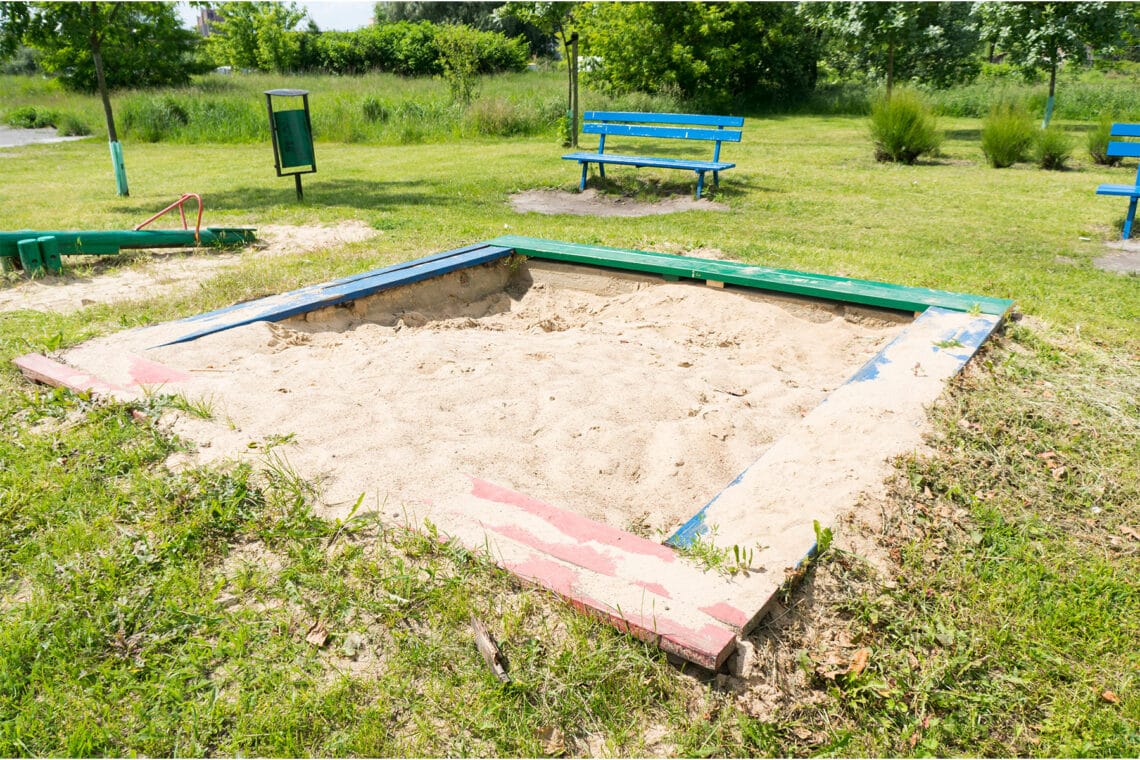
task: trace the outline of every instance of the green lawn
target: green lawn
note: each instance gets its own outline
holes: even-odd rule
[[[1136,167],[1101,169],[1078,155],[1070,171],[991,170],[982,161],[976,120],[946,120],[942,156],[911,167],[875,163],[864,118],[748,118],[743,144],[725,146],[724,157],[737,163],[713,197],[731,210],[627,219],[517,214],[507,200],[518,189],[577,187],[577,172],[553,138],[465,139],[410,145],[317,142],[318,174],[305,177],[305,204],[295,203],[291,180],[275,178],[269,145],[124,144],[132,196],[118,199],[104,140],[0,150],[0,229],[128,229],[184,192],[201,193],[212,225],[316,224],[359,218],[378,230],[374,240],[242,268],[177,297],[95,306],[71,316],[26,312],[0,313],[0,513],[7,535],[0,552],[0,754],[513,755],[1136,755],[1140,750],[1140,443],[1140,278],[1099,271],[1091,263],[1119,233],[1125,203],[1092,194],[1097,183],[1130,181]],[[693,679],[645,647],[513,581],[466,552],[359,519],[343,527],[317,518],[309,510],[310,489],[269,453],[261,470],[168,472],[162,461],[182,444],[122,408],[32,386],[8,362],[19,353],[56,349],[106,331],[180,316],[507,233],[678,253],[705,246],[757,264],[1012,298],[1023,317],[991,344],[932,411],[934,433],[926,450],[899,460],[876,539],[890,566],[877,573],[849,551],[832,552],[788,602],[801,627],[774,620],[756,635],[795,665],[788,697],[761,711],[750,697],[772,674],[745,683]],[[612,169],[609,189],[653,198],[692,191],[682,174]],[[467,620],[472,611],[492,627],[510,659],[514,683],[499,686],[472,645]],[[808,625],[820,626],[842,655],[870,648],[866,670],[843,674],[824,666],[831,650],[796,639]],[[330,634],[323,649],[305,641],[320,626]],[[837,546],[853,547],[837,525]]]

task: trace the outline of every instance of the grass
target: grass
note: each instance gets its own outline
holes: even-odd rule
[[[504,139],[429,134],[435,142],[378,145],[318,140],[318,174],[305,177],[305,203],[295,203],[291,181],[275,178],[268,144],[124,144],[132,197],[118,198],[102,140],[2,150],[6,181],[0,187],[5,228],[129,229],[185,190],[202,193],[209,225],[319,224],[358,218],[377,230],[372,241],[254,262],[175,296],[92,306],[72,315],[0,312],[0,510],[7,533],[0,559],[0,755],[547,755],[1135,755],[1140,748],[1137,640],[1140,630],[1136,448],[1140,367],[1138,280],[1100,271],[1090,263],[1119,232],[1125,205],[1093,195],[1095,185],[1129,178],[1135,167],[1100,167],[1078,154],[1065,172],[1043,172],[1025,164],[997,173],[984,165],[977,119],[944,118],[941,154],[911,166],[879,164],[872,157],[865,118],[784,116],[749,119],[715,197],[731,211],[617,219],[517,214],[506,203],[512,191],[540,187],[573,189],[578,179],[552,134]],[[184,445],[157,426],[134,421],[128,409],[26,384],[7,361],[18,354],[70,346],[98,333],[178,317],[506,233],[646,249],[714,248],[758,264],[1014,298],[1025,317],[994,342],[932,411],[933,435],[925,452],[900,459],[876,539],[890,559],[882,571],[870,568],[849,551],[850,529],[835,526],[835,550],[819,561],[787,610],[848,643],[823,648],[802,632],[780,639],[778,619],[763,626],[794,685],[773,710],[755,707],[756,684],[694,679],[669,665],[661,654],[516,583],[463,549],[379,525],[367,501],[343,524],[313,515],[310,490],[269,441],[262,467],[171,470],[163,463]],[[467,621],[473,612],[491,627],[511,663],[512,684],[499,686],[473,647]],[[691,192],[679,173],[613,169],[609,192]],[[839,673],[825,663],[860,646],[872,650],[865,670]],[[206,415],[210,405],[155,395],[152,407]],[[316,79],[290,84],[325,91],[362,85]],[[1091,124],[1061,121],[1056,126],[1080,136]],[[306,639],[324,629],[322,647]]]

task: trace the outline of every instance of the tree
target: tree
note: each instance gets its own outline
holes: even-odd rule
[[[216,61],[223,62],[236,68],[251,68],[282,73],[295,68],[300,50],[300,38],[291,33],[308,15],[293,2],[284,3],[263,1],[259,2],[223,2],[212,5],[221,19],[215,26],[215,32],[208,40],[207,44]]]
[[[36,3],[5,3],[10,8],[0,12],[0,19],[10,16],[12,8],[23,6],[23,19],[19,24],[21,41],[40,52],[40,64],[44,71],[57,75],[61,84],[68,89],[90,92],[100,91],[100,75],[110,90],[128,87],[180,86],[186,84],[196,69],[192,57],[196,44],[196,34],[183,28],[174,5],[163,2],[40,2]]]
[[[808,25],[824,34],[825,56],[842,75],[862,71],[871,77],[884,77],[888,97],[897,79],[911,79],[942,86],[973,79],[979,68],[976,52],[979,42],[978,30],[969,5],[958,2],[831,2],[801,4],[800,11]]]
[[[818,45],[790,3],[636,3],[590,3],[577,14],[586,54],[598,57],[587,74],[594,85],[615,93],[634,91],[675,95],[711,107],[721,107],[741,101],[762,102],[792,101],[814,88]]]
[[[1010,60],[1029,74],[1045,68],[1049,73],[1049,88],[1042,128],[1048,127],[1054,108],[1057,70],[1064,60],[1083,57],[1087,49],[1096,49],[1110,44],[1119,39],[1131,9],[1127,3],[1083,2],[1020,2],[1000,3],[980,2],[975,4],[974,11],[980,23],[982,36],[1009,55]]]
[[[174,8],[169,3],[155,2],[116,3],[93,2],[41,2],[26,4],[7,3],[0,14],[5,32],[0,35],[5,46],[18,33],[23,42],[42,51],[41,64],[46,71],[58,74],[65,86],[76,89],[97,90],[102,100],[119,196],[129,195],[110,97],[110,87],[184,83],[190,79],[184,57],[193,47],[193,35],[180,27]],[[25,5],[22,11],[12,6]]]

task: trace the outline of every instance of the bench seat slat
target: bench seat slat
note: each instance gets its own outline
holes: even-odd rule
[[[1101,184],[1096,188],[1096,194],[1102,195],[1121,196],[1129,197],[1130,196],[1140,196],[1140,186],[1133,185]]]
[[[583,114],[584,121],[632,122],[650,124],[682,124],[702,126],[743,127],[744,117],[695,114],[623,112],[588,111]]]
[[[735,167],[735,163],[727,162],[717,162],[675,158],[668,158],[580,152],[561,156],[566,160],[575,160],[581,162],[629,165],[637,167],[649,167],[679,169],[686,169],[696,171],[720,171]]]
[[[742,134],[741,130],[720,130],[697,128],[644,126],[629,124],[587,123],[582,126],[583,134],[601,134],[615,136],[621,136],[699,140],[730,142],[740,142]]]

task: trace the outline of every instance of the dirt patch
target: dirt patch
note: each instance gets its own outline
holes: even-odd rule
[[[266,225],[257,228],[258,243],[239,251],[212,249],[161,249],[134,251],[130,253],[132,266],[120,268],[114,256],[101,259],[82,275],[66,270],[63,275],[18,280],[0,290],[0,311],[29,310],[69,313],[90,306],[159,296],[194,287],[223,271],[236,267],[248,258],[266,258],[318,250],[366,239],[378,233],[364,222],[350,221],[329,227],[305,227],[281,225]],[[77,257],[64,257],[66,267]],[[100,270],[101,266],[116,268]]]
[[[1092,261],[1094,266],[1104,271],[1114,272],[1124,274],[1140,274],[1140,240],[1133,239],[1110,242],[1105,246],[1114,251],[1096,258]]]
[[[729,211],[729,206],[703,198],[699,200],[686,196],[677,196],[651,203],[647,203],[623,196],[613,196],[600,194],[591,188],[579,193],[574,193],[557,190],[528,190],[511,196],[510,202],[513,209],[521,213],[532,212],[549,215],[565,214],[570,215],[632,217],[667,214],[696,210],[709,211]]]

